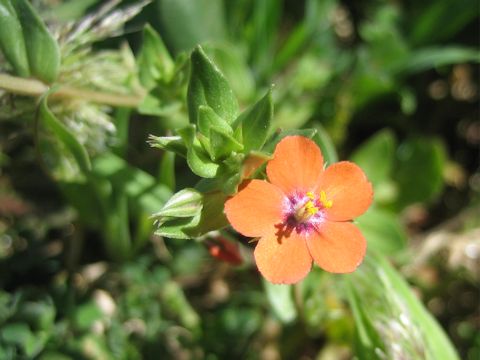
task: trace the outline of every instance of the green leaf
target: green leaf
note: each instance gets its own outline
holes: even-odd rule
[[[178,318],[181,325],[197,334],[200,330],[200,316],[195,311],[188,301],[183,289],[174,281],[169,281],[162,287],[161,300],[162,306],[164,306],[167,312]]]
[[[283,7],[281,1],[273,0],[265,0],[263,1],[254,1],[252,4],[252,13],[246,36],[249,46],[251,61],[255,73],[260,77],[268,78],[272,68],[272,60],[274,57],[273,50],[280,32],[279,28]]]
[[[196,174],[201,177],[212,178],[216,176],[219,169],[219,165],[211,161],[207,153],[206,153],[199,140],[197,139],[195,129],[195,125],[191,124],[186,127],[176,131],[182,137],[188,148],[187,151],[187,162],[191,170]]]
[[[187,188],[178,192],[171,197],[163,207],[163,208],[152,216],[157,218],[168,217],[192,217],[200,213],[203,206],[203,195],[195,189]]]
[[[7,343],[22,345],[26,343],[33,335],[30,329],[27,324],[23,323],[11,323],[2,327],[0,331],[0,338]]]
[[[206,56],[202,48],[199,46],[191,53],[191,70],[188,88],[187,98],[190,122],[197,123],[198,119],[198,113],[200,105],[206,105],[212,108],[217,115],[228,123],[232,123],[236,118],[238,111],[238,104],[235,96],[224,76],[211,60]]]
[[[407,240],[407,234],[400,221],[395,213],[371,207],[366,213],[355,220],[355,222],[360,229],[367,240],[368,246],[373,248],[380,253],[387,255],[395,255],[405,248]]]
[[[200,218],[200,214],[196,215],[197,216],[186,218],[175,218],[166,220],[163,222],[158,224],[158,228],[155,232],[156,235],[176,239],[190,239],[193,237],[184,231],[199,224]]]
[[[16,0],[12,2],[15,9],[23,30],[23,35],[27,52],[30,70],[32,75],[48,83],[54,82],[57,78],[60,66],[60,52],[59,47],[56,41],[50,33],[43,22],[30,3],[26,0]]]
[[[405,61],[401,61],[393,65],[393,70],[403,74],[412,74],[438,67],[443,66],[467,62],[480,63],[480,51],[472,48],[453,46],[447,47],[443,46],[439,47],[425,48],[414,51]]]
[[[213,43],[209,42],[204,45],[204,48],[208,55],[211,56],[214,62],[221,70],[227,79],[231,87],[241,103],[243,99],[246,102],[251,100],[255,92],[255,79],[247,63],[247,55],[244,49],[231,42]]]
[[[223,5],[223,1],[219,0],[158,0],[157,5],[159,18],[165,39],[170,48],[173,48],[176,53],[183,51],[189,51],[198,44],[206,42],[221,42],[226,39],[225,16]]]
[[[30,73],[26,48],[21,25],[10,0],[0,0],[0,48],[8,61],[12,66],[16,75],[23,77],[28,77]]]
[[[396,141],[395,137],[391,130],[387,129],[384,129],[372,136],[364,143],[358,147],[351,157],[352,161],[354,162],[362,168],[371,182],[376,186],[389,180],[393,169],[395,159]]]
[[[115,191],[121,194],[127,194],[133,213],[141,212],[150,214],[152,212],[157,210],[162,207],[171,195],[171,191],[163,184],[159,183],[153,176],[137,168],[131,166],[121,158],[111,153],[107,153],[95,159],[92,171],[96,181],[98,185],[100,180],[108,180]],[[105,195],[108,199],[111,195],[107,193]]]
[[[149,89],[153,88],[159,79],[165,80],[169,81],[174,69],[174,63],[159,34],[148,24],[144,27],[143,36],[143,42],[138,59],[139,78],[143,86]]]
[[[217,161],[227,156],[233,152],[238,152],[243,150],[243,145],[237,141],[230,135],[221,129],[217,127],[210,127],[210,145],[214,158],[213,160]]]
[[[317,132],[312,138],[320,148],[324,159],[324,161],[327,166],[332,164],[338,161],[338,156],[335,147],[331,138],[320,124],[317,124],[315,128],[316,128]]]
[[[49,331],[53,329],[55,318],[55,309],[52,299],[47,297],[45,300],[36,299],[35,301],[25,301],[20,304],[17,314],[15,316],[15,320],[21,320],[28,323],[31,326],[32,330],[39,331]]]
[[[171,152],[164,153],[160,164],[159,175],[159,182],[167,186],[171,191],[175,191],[175,153]]]
[[[87,11],[93,5],[101,0],[70,0],[72,1],[63,2],[56,4],[51,9],[48,14],[48,18],[58,19],[62,21],[73,21],[77,20],[83,16]]]
[[[70,206],[74,208],[82,223],[91,228],[96,229],[103,226],[104,213],[101,202],[96,191],[92,191],[92,189],[88,183],[68,182],[63,181],[59,183],[60,190]]]
[[[223,182],[221,188],[223,192],[224,193],[228,195],[233,195],[238,192],[238,187],[242,180],[242,178],[240,172],[232,172],[234,173],[229,173],[225,176],[222,178]]]
[[[132,241],[129,226],[128,196],[117,188],[114,188],[111,196],[106,202],[108,211],[105,212],[105,223],[102,227],[103,235],[106,250],[110,258],[119,261],[124,261],[130,258],[134,255]]]
[[[399,146],[397,153],[397,161],[393,178],[397,181],[398,189],[398,196],[396,204],[400,209],[415,202],[427,202],[432,200],[442,192],[444,185],[443,173],[446,162],[446,151],[443,143],[440,139],[430,138],[413,138],[406,141]]]
[[[116,141],[114,147],[115,153],[121,156],[126,156],[128,145],[129,127],[130,121],[130,117],[132,109],[124,107],[119,107],[115,109],[114,118],[114,122],[116,130]]]
[[[356,325],[362,338],[358,345],[362,347],[359,352],[376,352],[380,350],[384,358],[393,358],[398,349],[402,349],[402,354],[409,359],[453,360],[459,359],[449,339],[434,318],[427,310],[402,277],[384,258],[369,251],[363,263],[355,272],[345,277],[349,302],[355,315]]]
[[[415,45],[419,45],[429,43],[437,43],[448,42],[457,33],[466,27],[466,25],[478,16],[478,11],[473,11],[472,7],[473,3],[469,0],[441,0],[443,1],[423,2],[418,4],[419,10],[414,11],[416,16],[407,19],[411,22],[404,28],[410,31],[410,42]]]
[[[104,316],[101,310],[97,305],[92,302],[87,303],[77,306],[73,315],[73,320],[75,327],[81,330],[89,330],[95,321],[101,320]]]
[[[273,153],[277,143],[287,136],[300,135],[312,139],[315,135],[317,133],[317,129],[303,129],[301,130],[292,130],[278,131],[273,134],[266,143],[262,150],[267,153]]]
[[[171,151],[183,157],[187,158],[187,148],[184,141],[181,136],[175,136],[157,137],[150,134],[148,143],[153,147],[159,148],[163,150]]]
[[[200,132],[206,136],[210,136],[210,128],[215,127],[222,130],[229,135],[233,133],[232,127],[224,120],[215,113],[211,107],[202,105],[198,109],[198,128]]]
[[[192,208],[190,214],[196,212],[194,216],[188,217],[168,217],[161,219],[158,223],[158,229],[154,232],[158,235],[172,238],[185,239],[192,239],[203,235],[211,231],[218,230],[228,225],[228,222],[223,212],[223,207],[227,197],[226,195],[219,191],[214,191],[201,194],[201,205],[196,208]]]
[[[243,112],[235,121],[233,127],[236,128],[241,125],[242,129],[243,142],[244,146],[244,151],[248,152],[252,150],[260,150],[266,141],[270,125],[273,118],[273,105],[271,93],[270,89],[266,95],[251,107]]]
[[[203,206],[197,224],[186,227],[184,232],[192,238],[199,237],[211,231],[220,230],[229,224],[223,211],[225,202],[227,198],[227,195],[220,191],[214,191],[203,194]]]
[[[293,289],[291,285],[283,285],[273,284],[263,279],[263,283],[266,293],[267,297],[273,311],[278,318],[284,323],[289,323],[296,319],[297,315],[295,304],[293,298]]]
[[[64,124],[57,119],[49,109],[47,104],[48,94],[47,92],[40,100],[39,111],[38,115],[40,120],[55,136],[65,147],[70,153],[76,161],[80,170],[85,174],[89,172],[91,168],[90,160],[87,151],[83,146]]]

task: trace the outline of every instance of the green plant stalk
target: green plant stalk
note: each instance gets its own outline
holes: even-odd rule
[[[143,99],[143,95],[129,95],[109,93],[72,87],[72,86],[57,84],[58,90],[53,94],[51,94],[50,98],[64,98],[81,99],[97,103],[114,106],[133,107],[138,107],[141,103]],[[9,92],[16,94],[37,97],[48,91],[50,87],[38,80],[13,76],[2,73],[0,76],[0,88],[7,90]]]

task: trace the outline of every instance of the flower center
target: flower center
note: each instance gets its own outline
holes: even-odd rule
[[[295,219],[299,223],[305,223],[313,216],[318,213],[321,209],[328,208],[332,207],[333,203],[332,200],[327,199],[325,191],[321,191],[319,199],[313,192],[307,192],[305,195],[305,200],[301,202],[296,206],[293,214]]]

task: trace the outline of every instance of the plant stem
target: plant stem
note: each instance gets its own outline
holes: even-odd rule
[[[131,107],[135,107],[139,106],[142,100],[142,95],[129,95],[109,93],[72,87],[67,85],[58,85],[58,90],[54,93],[51,94],[50,98],[77,98],[103,104],[114,106]],[[38,80],[12,76],[4,73],[0,73],[0,88],[4,89],[12,93],[30,96],[39,96],[46,92],[50,87]]]

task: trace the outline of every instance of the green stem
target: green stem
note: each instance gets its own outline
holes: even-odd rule
[[[50,98],[78,98],[94,102],[113,106],[134,107],[139,106],[143,99],[143,96],[139,95],[129,95],[109,93],[72,87],[72,86],[58,84],[58,89],[55,93],[51,94]],[[32,96],[38,97],[47,91],[49,87],[39,80],[12,76],[4,73],[0,73],[0,88],[7,90],[9,92],[21,95]]]

